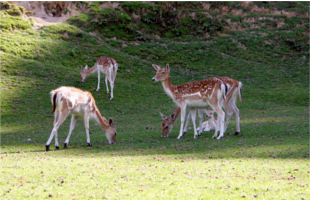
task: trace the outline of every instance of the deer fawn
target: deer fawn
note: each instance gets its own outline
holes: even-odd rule
[[[203,109],[203,111],[206,115],[207,118],[210,118],[208,120],[202,123],[202,131],[207,131],[216,130],[217,126],[217,121],[214,117],[214,112],[213,110],[209,110]],[[199,130],[199,129],[200,128],[196,129]]]
[[[225,114],[221,108],[222,106],[223,98],[225,101],[226,95],[225,97],[226,86],[220,79],[216,78],[211,78],[204,80],[195,82],[185,83],[181,85],[176,86],[171,84],[169,72],[170,72],[170,68],[168,63],[164,69],[154,64],[152,65],[156,71],[156,75],[152,80],[157,82],[161,81],[163,88],[167,95],[171,97],[176,104],[180,107],[181,111],[181,123],[180,132],[178,138],[179,140],[183,135],[184,120],[186,113],[186,108],[189,106],[194,128],[194,138],[197,138],[198,136],[196,129],[195,121],[196,113],[196,108],[204,108],[209,105],[216,111],[218,115],[218,119],[220,130],[220,135],[217,139],[223,138],[224,132],[224,122]],[[201,123],[202,119],[202,115],[199,115],[199,122]],[[201,124],[198,126],[201,127]]]
[[[55,135],[55,145],[56,149],[59,149],[58,136],[57,130],[64,121],[70,113],[72,115],[69,133],[64,143],[64,148],[67,148],[71,134],[75,126],[76,121],[80,118],[84,118],[85,127],[86,131],[87,141],[88,146],[92,146],[89,135],[89,120],[92,119],[96,121],[101,127],[106,134],[106,137],[111,145],[116,142],[116,136],[117,132],[115,127],[114,127],[112,119],[107,120],[103,117],[101,115],[95,103],[95,99],[93,98],[92,94],[73,87],[62,86],[50,92],[53,107],[54,119],[54,126],[50,136],[46,144],[46,151],[49,151],[49,147],[52,140]]]
[[[87,76],[94,73],[98,73],[98,85],[96,91],[99,91],[100,87],[100,73],[106,74],[105,75],[105,84],[106,82],[107,93],[109,93],[108,84],[107,85],[107,80],[109,80],[111,89],[111,96],[110,100],[114,99],[113,98],[113,91],[115,79],[117,74],[118,66],[118,65],[114,59],[109,57],[99,57],[95,64],[92,68],[88,69],[88,68],[87,64],[84,69],[83,67],[81,70],[80,77],[81,77],[80,82],[84,82]]]

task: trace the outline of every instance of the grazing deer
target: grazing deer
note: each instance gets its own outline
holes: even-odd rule
[[[223,105],[225,110],[227,113],[226,121],[224,129],[224,132],[226,132],[228,125],[233,114],[234,112],[236,119],[236,130],[235,135],[238,135],[240,132],[240,123],[239,110],[236,105],[237,96],[238,96],[240,101],[242,101],[241,95],[241,91],[242,83],[231,78],[227,77],[217,77],[221,80],[222,80],[229,90],[228,91],[226,96],[226,100],[223,101]],[[187,119],[183,132],[184,135],[187,131],[188,124],[189,122],[191,117],[191,113],[189,113],[187,117]],[[170,122],[169,127],[169,133],[172,131],[173,125],[175,123],[171,124]],[[203,115],[201,114],[202,110],[198,109],[198,115]],[[164,119],[162,124],[166,123],[169,121]],[[179,113],[173,117],[175,118],[174,120],[178,117]],[[202,130],[200,130],[198,135],[201,135]],[[213,139],[217,137],[217,135],[213,135]],[[212,131],[214,126],[210,125],[211,128],[212,126]],[[164,128],[162,134],[163,137],[164,132]],[[174,109],[177,110],[178,107]],[[203,111],[206,112],[206,110]]]
[[[113,91],[115,79],[117,74],[118,66],[118,65],[114,59],[109,57],[99,57],[95,64],[92,68],[88,69],[88,68],[87,64],[84,69],[83,66],[81,70],[80,77],[81,77],[80,82],[84,82],[87,76],[94,73],[98,73],[98,85],[96,91],[99,91],[100,87],[100,73],[106,74],[105,75],[105,82],[107,90],[107,93],[109,93],[108,84],[107,85],[107,80],[109,80],[111,89],[111,96],[110,100],[114,99],[113,98]]]
[[[168,137],[168,136],[172,130],[173,126],[175,121],[179,115],[181,110],[180,107],[176,107],[172,114],[168,117],[167,117],[161,113],[160,113],[163,120],[162,124],[161,125],[162,129],[162,133],[161,137]]]
[[[217,126],[217,121],[214,117],[214,112],[213,110],[209,110],[203,109],[203,111],[206,115],[207,118],[210,118],[208,120],[202,123],[202,131],[207,131],[216,130]],[[196,129],[199,130],[199,127]],[[214,135],[213,137],[215,137]]]
[[[55,145],[56,149],[59,149],[58,139],[58,135],[57,131],[60,126],[68,116],[70,114],[72,115],[69,133],[64,143],[64,148],[67,148],[71,134],[75,126],[75,124],[78,118],[84,118],[85,127],[86,131],[87,141],[88,146],[92,146],[89,135],[89,120],[92,119],[96,121],[101,127],[106,134],[106,137],[111,145],[116,142],[116,128],[114,127],[112,119],[107,120],[103,117],[101,115],[95,103],[95,99],[93,98],[92,94],[73,87],[62,86],[50,92],[53,107],[54,119],[54,126],[50,136],[46,144],[46,151],[49,151],[49,147],[52,140],[55,135]]]
[[[196,108],[204,108],[209,105],[217,112],[220,130],[220,135],[217,139],[223,138],[224,132],[224,122],[225,114],[221,108],[223,100],[226,98],[225,93],[226,88],[224,83],[220,79],[216,78],[211,78],[204,80],[195,82],[185,83],[181,85],[176,86],[171,84],[169,72],[170,72],[170,68],[168,63],[164,69],[154,64],[152,65],[156,71],[156,75],[152,80],[157,82],[161,81],[163,88],[167,95],[171,97],[176,104],[180,107],[181,111],[181,123],[180,132],[178,138],[179,140],[183,135],[184,120],[186,113],[186,108],[189,106],[194,128],[194,138],[197,138],[198,136],[196,129],[195,119],[196,117]],[[203,121],[201,113],[199,116],[199,122]],[[201,124],[198,126],[201,127]]]

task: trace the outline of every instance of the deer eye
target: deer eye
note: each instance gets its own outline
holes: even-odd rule
[[[168,129],[168,126],[166,126],[165,129]]]

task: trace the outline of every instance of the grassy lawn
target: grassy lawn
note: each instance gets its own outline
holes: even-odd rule
[[[0,38],[1,76],[1,110],[0,199],[7,199],[198,199],[309,199],[309,166],[309,45],[303,44],[308,40],[309,26],[304,24],[308,19],[295,17],[287,19],[288,26],[270,29],[260,28],[237,31],[226,31],[227,36],[217,36],[206,38],[188,36],[172,38],[152,39],[145,42],[135,42],[124,40],[114,40],[93,36],[73,25],[63,24],[44,26],[38,30],[32,29],[31,22],[4,14],[0,14],[10,19],[2,22]],[[160,83],[151,82],[155,72],[151,64],[157,64],[163,66],[168,63],[171,68],[171,81],[175,85],[216,76],[229,76],[243,83],[242,98],[244,102],[236,102],[240,112],[241,135],[234,136],[235,122],[233,117],[223,139],[219,140],[211,139],[213,132],[204,132],[198,139],[194,139],[191,123],[187,134],[178,141],[180,122],[178,118],[171,134],[165,139],[161,138],[161,118],[159,112],[168,115],[174,110],[175,104],[164,92]],[[61,150],[54,152],[54,140],[51,145],[52,152],[45,152],[45,144],[53,128],[53,117],[49,91],[63,85],[77,87],[91,92],[102,115],[106,118],[112,118],[118,131],[116,145],[109,145],[100,127],[93,122],[90,123],[91,141],[94,147],[87,147],[83,120],[78,121],[72,135],[67,149],[61,148],[69,130],[70,118],[65,121],[58,131]],[[100,90],[96,93],[97,75],[89,76],[84,83],[79,83],[80,68],[85,65],[92,66],[100,55],[115,58],[119,65],[114,91],[114,99],[110,101],[102,77]],[[304,45],[300,51],[287,44],[287,39],[295,39],[296,43]]]

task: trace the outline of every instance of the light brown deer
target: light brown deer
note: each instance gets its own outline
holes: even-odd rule
[[[161,123],[162,133],[161,137],[165,137],[164,138],[168,137],[171,132],[175,121],[179,115],[181,110],[180,107],[177,106],[170,116],[166,116],[161,113],[160,113],[163,120],[162,125]]]
[[[200,131],[207,131],[216,130],[217,126],[217,121],[214,117],[214,112],[213,110],[209,110],[203,109],[203,111],[206,115],[207,119],[208,117],[209,119],[203,122],[202,125],[202,130]],[[200,128],[199,126],[197,130],[201,129]],[[213,138],[215,137],[217,136],[213,136]]]
[[[100,73],[106,74],[105,75],[105,82],[107,90],[107,93],[109,93],[108,84],[107,85],[107,80],[109,80],[111,89],[111,96],[110,100],[114,99],[113,98],[113,92],[115,79],[117,74],[118,66],[117,62],[112,58],[108,57],[99,57],[95,64],[92,68],[88,69],[88,68],[87,64],[84,69],[83,67],[81,70],[80,77],[81,77],[80,82],[84,82],[87,76],[88,76],[94,73],[98,73],[98,85],[96,91],[99,91],[100,87]]]
[[[224,122],[225,114],[221,108],[223,100],[226,98],[225,93],[226,88],[224,83],[220,79],[216,78],[211,78],[204,80],[195,82],[185,83],[181,85],[176,86],[171,84],[169,72],[170,72],[170,68],[168,63],[165,68],[162,68],[157,65],[153,64],[154,69],[157,71],[155,76],[152,80],[157,82],[161,81],[163,88],[167,95],[171,97],[176,104],[180,107],[181,111],[181,123],[180,132],[178,138],[179,139],[183,136],[183,132],[184,122],[186,114],[186,107],[190,108],[191,115],[193,123],[194,131],[194,138],[198,138],[195,121],[196,115],[196,108],[204,108],[209,105],[216,111],[218,115],[218,119],[220,130],[220,135],[217,139],[223,138],[224,132]],[[199,116],[200,121],[202,121],[202,117]],[[201,124],[198,126],[201,127]]]
[[[91,119],[95,120],[97,124],[99,124],[105,133],[106,137],[111,145],[116,142],[116,136],[117,132],[115,127],[114,127],[112,119],[107,120],[103,117],[101,115],[95,103],[95,99],[93,98],[92,94],[73,87],[62,86],[50,92],[53,107],[54,119],[54,126],[50,136],[46,144],[46,151],[49,151],[49,147],[52,140],[55,135],[55,145],[56,149],[59,149],[58,136],[57,130],[64,121],[70,113],[72,115],[69,133],[64,143],[64,148],[67,148],[71,134],[75,126],[76,121],[80,118],[84,118],[85,127],[86,131],[87,141],[88,146],[92,146],[89,135],[89,120]]]
[[[223,81],[229,90],[228,90],[226,98],[223,103],[224,108],[227,114],[224,130],[225,133],[233,113],[235,114],[236,120],[236,130],[235,135],[238,135],[240,132],[240,123],[239,110],[236,105],[236,101],[238,97],[241,102],[242,100],[241,95],[241,91],[242,83],[231,78],[227,77],[218,77],[219,79]],[[176,110],[180,110],[180,108],[176,107],[174,112],[174,119],[173,123],[169,122],[170,120],[171,122],[171,117],[166,117],[166,119],[163,119],[162,125],[162,136],[168,136],[169,134],[172,130],[174,123],[174,122],[177,118],[180,112],[175,112]],[[187,117],[187,119],[183,132],[183,136],[187,131],[188,123],[189,123],[191,116],[190,112]],[[168,135],[167,135],[166,131],[163,127],[164,124],[169,124],[169,131]],[[200,116],[202,111],[204,110],[198,109],[198,115]],[[200,135],[203,130],[202,128],[201,131],[199,131],[198,135]],[[212,129],[213,130],[214,129],[213,125],[209,125]],[[217,137],[217,135],[213,135],[213,139]],[[206,127],[207,125],[207,120],[205,124]],[[202,125],[203,127],[203,123],[201,123]],[[199,128],[196,130],[200,130]],[[206,110],[203,111],[206,112]]]

